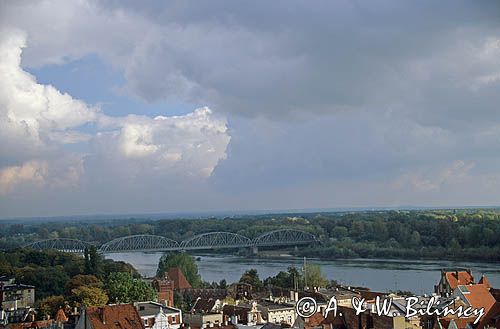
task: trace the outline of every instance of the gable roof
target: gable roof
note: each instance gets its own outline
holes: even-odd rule
[[[467,329],[469,324],[473,323],[474,322],[474,318],[443,318],[438,320],[440,324],[443,329]]]
[[[135,301],[134,306],[138,312],[141,317],[146,316],[152,316],[158,314],[160,311],[166,314],[177,314],[181,312],[181,310],[173,307],[167,306],[164,305],[156,302],[151,301],[147,301],[145,302],[136,302]]]
[[[482,284],[486,286],[487,288],[491,288],[491,286],[487,278],[485,278],[487,277],[483,275],[479,281],[478,284]]]
[[[121,304],[117,305],[112,305],[100,307],[89,307],[85,310],[88,321],[93,329],[144,329],[144,325],[137,311],[133,305],[129,304]]]
[[[456,289],[458,285],[468,285],[474,283],[474,279],[472,275],[467,271],[453,271],[451,272],[445,272],[445,278],[452,290]]]
[[[490,309],[496,302],[495,298],[491,294],[486,286],[481,284],[477,284],[475,285],[466,285],[468,286],[462,285],[458,286],[458,288],[462,293],[462,294],[467,301],[469,305],[470,305],[474,308],[480,308],[484,307],[486,314]]]
[[[57,321],[55,322],[64,323],[68,321],[68,319],[63,309],[61,308],[57,311],[55,319]]]
[[[209,298],[211,299],[205,299],[199,298],[195,303],[192,308],[192,311],[195,312],[208,313],[212,312],[216,304],[217,300],[215,299]]]
[[[177,267],[173,268],[170,268],[167,273],[169,279],[171,279],[174,283],[174,289],[190,289],[192,288],[189,282],[188,282],[181,269]]]
[[[317,312],[308,318],[298,317],[303,323],[298,326],[302,327],[313,328],[322,327],[325,325],[329,325],[330,328],[338,329],[345,328],[344,322],[341,316],[335,316],[333,312],[329,312],[326,317],[326,319],[321,312]]]

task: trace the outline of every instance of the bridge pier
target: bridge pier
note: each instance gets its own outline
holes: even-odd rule
[[[253,255],[257,255],[258,253],[258,247],[256,246],[252,246],[252,253]]]

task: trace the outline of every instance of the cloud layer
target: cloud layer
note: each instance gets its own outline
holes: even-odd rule
[[[38,84],[35,78],[20,67],[22,49],[25,45],[25,35],[19,31],[9,30],[0,41],[0,140],[0,192],[7,194],[13,192],[20,185],[41,190],[48,188],[78,187],[83,178],[92,184],[103,173],[100,168],[110,167],[119,168],[116,172],[131,181],[134,176],[166,177],[174,181],[205,179],[211,175],[218,162],[226,156],[225,151],[230,139],[224,119],[214,117],[211,110],[205,107],[183,116],[158,116],[153,118],[142,115],[129,115],[125,117],[112,117],[104,115],[100,110],[57,90],[54,86]],[[93,176],[89,177],[86,170],[89,162],[94,161]]]
[[[89,1],[3,2],[0,6],[0,22],[8,28],[23,31],[3,33],[1,67],[0,96],[0,184],[7,199],[0,207],[12,214],[22,213],[22,199],[47,213],[287,208],[395,205],[481,205],[498,203],[500,169],[500,5],[495,1],[422,1],[411,3],[392,1],[344,1],[312,3],[305,1],[261,3],[162,1],[141,2]],[[78,100],[52,86],[37,83],[35,77],[25,71],[35,68],[64,67],[90,55],[120,74],[123,80],[108,89],[151,105],[178,104],[200,108],[194,112],[165,116],[143,112],[141,108],[127,115],[113,116],[105,104],[102,108]],[[56,206],[44,208],[43,198],[32,196],[22,186],[31,185],[54,196],[65,186],[74,190],[64,195],[77,203],[86,200],[85,208]]]

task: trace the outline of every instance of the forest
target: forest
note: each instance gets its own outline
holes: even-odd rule
[[[129,218],[115,221],[111,219],[88,221],[71,220],[16,222],[0,222],[0,249],[9,250],[37,240],[53,238],[73,238],[100,244],[118,237],[136,234],[152,234],[164,236],[179,241],[201,233],[216,231],[227,231],[241,234],[251,238],[274,229],[293,228],[304,230],[314,234],[320,239],[321,244],[293,251],[296,256],[318,257],[323,259],[344,258],[389,258],[500,261],[500,211],[496,209],[468,209],[462,210],[369,211],[359,212],[277,214],[219,218],[150,220]]]

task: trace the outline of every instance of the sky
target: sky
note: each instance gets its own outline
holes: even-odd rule
[[[496,1],[250,1],[246,2],[224,1],[6,1],[0,2],[0,217],[54,216],[62,215],[333,208],[342,207],[390,207],[423,206],[431,207],[499,206],[500,196],[500,2]]]

